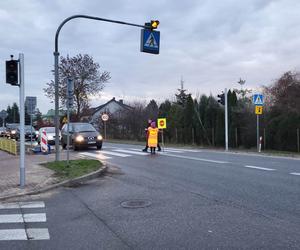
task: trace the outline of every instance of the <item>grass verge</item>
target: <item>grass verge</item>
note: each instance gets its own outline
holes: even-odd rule
[[[85,159],[82,159],[78,160],[70,160],[69,162],[69,166],[67,166],[67,161],[49,162],[41,164],[43,165],[43,166],[55,171],[55,175],[61,179],[63,180],[66,179],[72,179],[89,173],[98,170],[102,165],[101,161],[95,160]]]

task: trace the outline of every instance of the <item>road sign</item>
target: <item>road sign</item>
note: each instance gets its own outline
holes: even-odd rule
[[[67,117],[64,117],[62,123],[64,124],[68,122],[68,121]]]
[[[160,33],[159,31],[155,31],[148,29],[142,29],[141,32],[141,52],[144,52],[154,54],[159,54],[160,38]]]
[[[101,118],[103,121],[107,121],[109,118],[108,114],[102,114]]]
[[[261,115],[263,112],[263,107],[261,106],[255,106],[255,114],[257,115]]]
[[[256,105],[263,105],[264,103],[264,96],[261,94],[254,94],[253,97],[253,103]]]
[[[0,113],[0,118],[4,119],[7,118],[8,114],[5,110],[2,110]]]
[[[157,120],[158,128],[161,129],[166,129],[166,118],[160,118]]]
[[[36,108],[37,102],[37,97],[31,96],[26,96],[25,103],[27,110],[28,114],[33,114]]]

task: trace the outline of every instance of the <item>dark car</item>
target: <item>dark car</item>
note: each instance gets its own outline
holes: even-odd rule
[[[38,136],[38,133],[33,126],[27,125],[25,125],[24,130],[25,140],[36,140]],[[18,126],[16,130],[15,139],[18,141],[20,138],[20,126]]]
[[[73,150],[77,150],[82,147],[87,147],[96,146],[98,150],[99,149],[103,148],[102,147],[103,138],[102,137],[91,124],[87,123],[70,123],[69,126],[69,138],[70,145],[73,145]],[[65,149],[67,145],[67,124],[64,124],[61,131],[61,137],[62,135],[61,144],[64,150]]]
[[[2,137],[6,137],[7,133],[7,131],[5,127],[0,127],[0,136]]]
[[[10,123],[12,124],[7,124],[7,137],[9,137],[11,139],[16,139],[17,129],[19,126],[19,124],[15,123]]]

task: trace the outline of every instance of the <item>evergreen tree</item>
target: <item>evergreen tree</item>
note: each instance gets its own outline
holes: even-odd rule
[[[186,104],[183,111],[184,121],[184,143],[191,143],[192,141],[192,132],[194,117],[194,102],[191,96],[191,94],[190,93],[187,97]]]

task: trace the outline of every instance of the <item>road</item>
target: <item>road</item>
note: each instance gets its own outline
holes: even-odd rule
[[[98,158],[109,163],[111,169],[105,176],[82,185],[66,188],[62,188],[34,197],[22,202],[36,201],[44,203],[44,207],[36,208],[24,208],[19,204],[15,211],[0,208],[0,229],[15,229],[17,224],[1,223],[1,214],[21,213],[25,219],[28,214],[44,213],[47,221],[31,222],[24,221],[18,228],[29,228],[29,235],[36,228],[42,228],[44,233],[33,234],[33,238],[41,240],[0,240],[0,249],[300,249],[300,160],[296,159],[220,152],[206,150],[168,149],[155,155],[143,153],[140,146],[121,144],[105,144],[102,151],[89,150],[77,152],[79,157]]]

